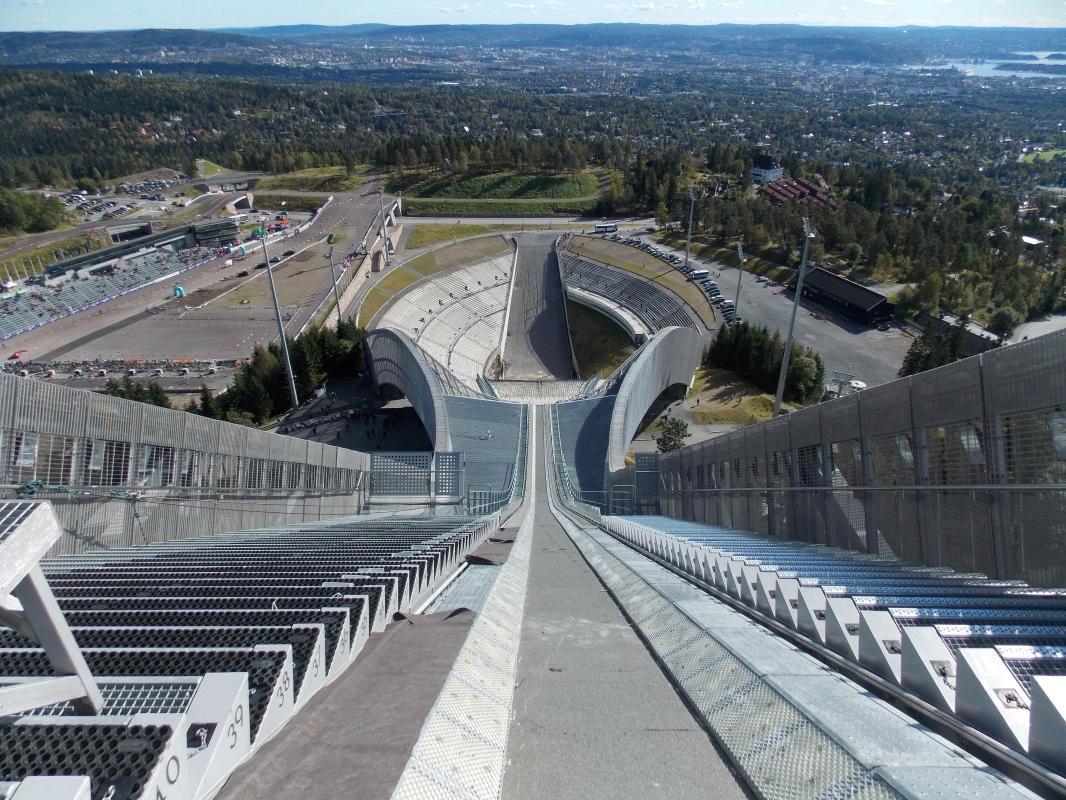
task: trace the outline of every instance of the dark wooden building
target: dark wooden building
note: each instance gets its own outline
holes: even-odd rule
[[[839,312],[863,324],[874,324],[891,318],[894,313],[894,305],[881,293],[819,267],[809,269],[804,280],[803,296]],[[788,287],[794,291],[796,280],[792,279]]]

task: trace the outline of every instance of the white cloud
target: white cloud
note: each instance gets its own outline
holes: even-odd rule
[[[22,0],[22,5],[33,6],[41,6],[45,5],[46,0]]]

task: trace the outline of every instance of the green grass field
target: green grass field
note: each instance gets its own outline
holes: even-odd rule
[[[486,199],[429,199],[404,196],[404,207],[407,214],[419,216],[467,217],[509,217],[567,215],[580,215],[592,212],[600,201],[598,197],[563,199],[496,200]]]
[[[397,172],[386,178],[388,191],[403,191],[407,212],[414,215],[467,216],[527,216],[586,213],[594,209],[601,197],[601,179],[594,170],[584,170],[577,173],[525,173],[505,172],[457,177],[429,171]]]
[[[1061,156],[1066,157],[1066,149],[1053,149],[1044,151],[1027,153],[1021,156],[1019,160],[1023,163],[1034,163],[1038,161],[1050,161],[1057,157]]]
[[[410,226],[411,230],[406,239],[405,248],[409,250],[447,242],[455,239],[493,232],[494,226],[489,226],[465,224],[443,224],[437,225],[419,224]]]
[[[419,198],[430,198],[498,200],[578,198],[600,195],[600,182],[593,172],[587,170],[576,174],[543,174],[497,173],[459,178],[430,175],[420,183],[408,188],[408,192]]]
[[[205,159],[203,162],[203,172],[204,176],[222,173],[231,171],[228,168],[211,161]]]
[[[348,191],[359,187],[364,182],[361,173],[365,171],[365,167],[358,168],[352,175],[346,175],[344,166],[328,166],[315,168],[269,177],[262,180],[259,185],[261,190],[306,191],[321,192]]]
[[[606,378],[635,351],[635,347],[626,332],[611,319],[585,306],[568,300],[566,304],[567,317],[580,376],[585,379],[595,376]]]

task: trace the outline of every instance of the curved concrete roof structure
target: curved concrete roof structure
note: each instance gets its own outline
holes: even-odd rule
[[[607,458],[608,471],[616,471],[625,468],[625,455],[641,421],[655,400],[665,389],[675,384],[688,384],[702,357],[704,339],[693,328],[671,327],[660,331],[643,346],[627,370],[618,391],[611,418]]]
[[[405,334],[389,329],[376,329],[367,333],[365,339],[368,367],[376,385],[390,384],[394,386],[408,398],[432,440],[434,450],[438,452],[448,452],[452,450],[447,408],[445,404],[441,376],[429,357]]]

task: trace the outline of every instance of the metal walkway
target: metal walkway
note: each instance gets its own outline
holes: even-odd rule
[[[506,800],[532,800],[542,798],[631,798],[635,797],[706,798],[710,786],[721,800],[745,797],[744,790],[710,739],[688,711],[623,614],[548,508],[543,445],[539,450],[529,583],[522,629],[514,703],[502,797]]]

